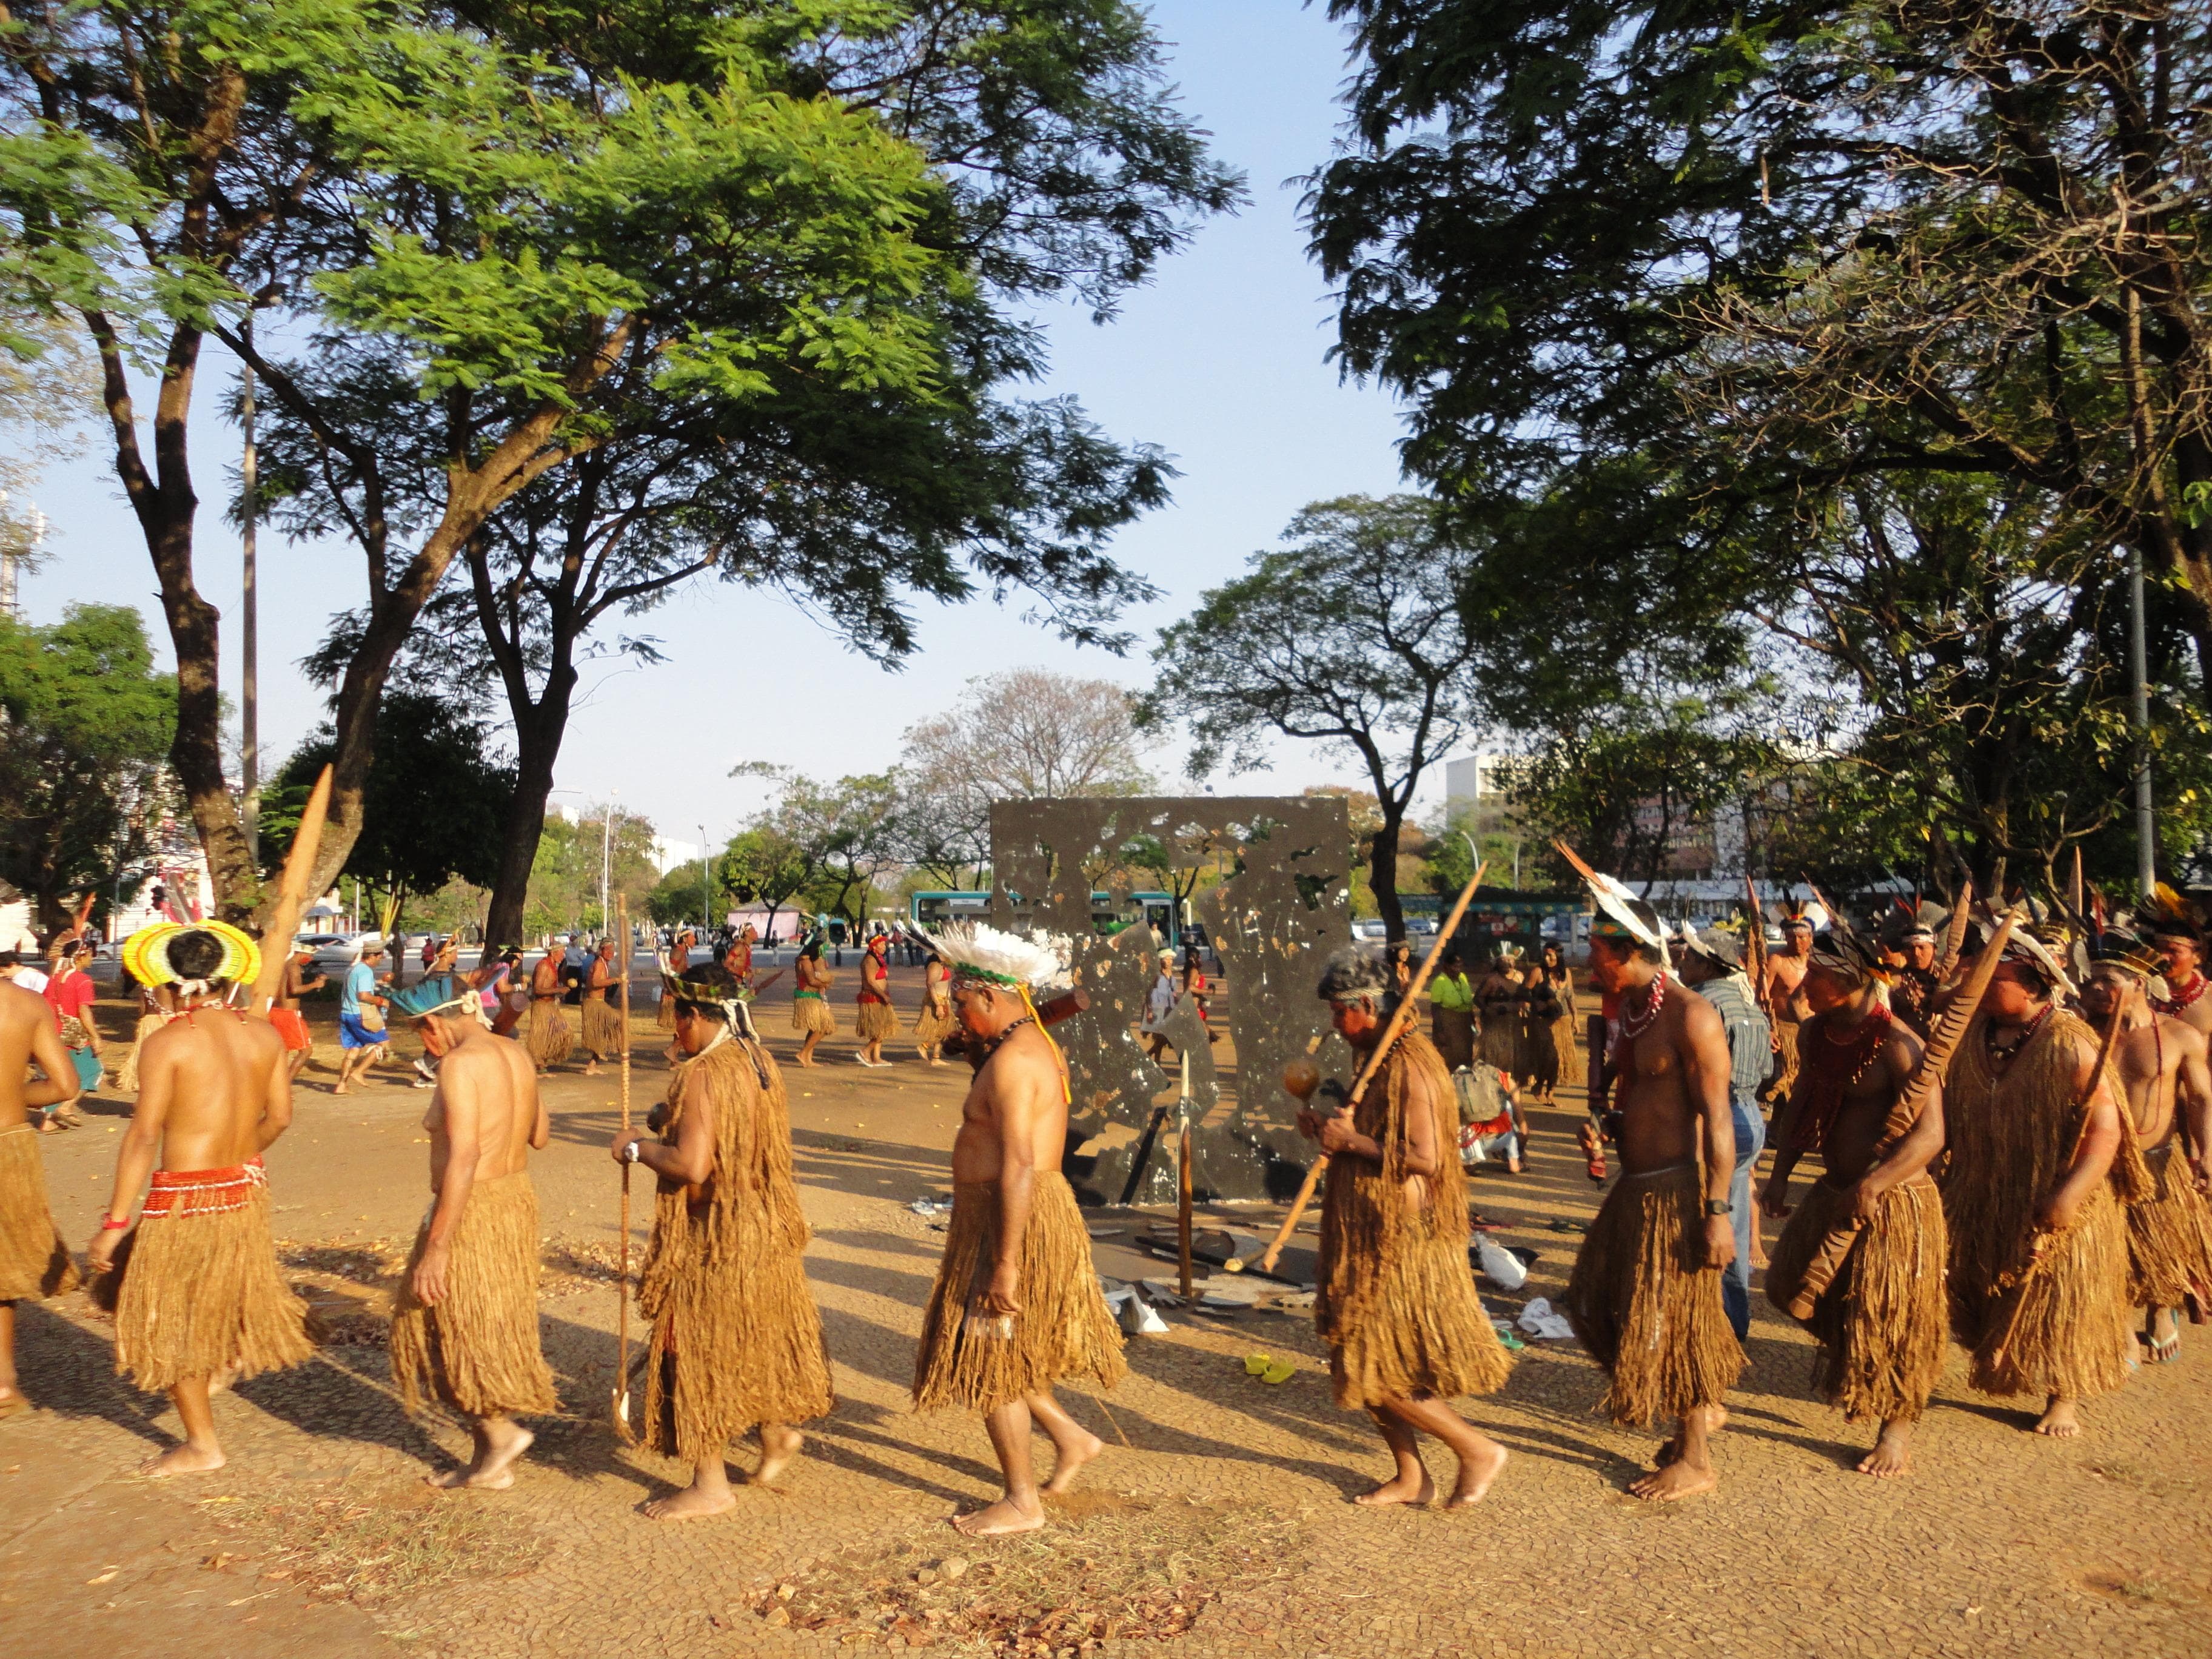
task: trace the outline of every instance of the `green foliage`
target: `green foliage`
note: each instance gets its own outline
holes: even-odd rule
[[[1157,678],[1138,702],[1139,728],[1158,732],[1179,721],[1191,732],[1190,774],[1200,777],[1224,762],[1243,770],[1265,765],[1265,742],[1274,733],[1319,741],[1353,754],[1369,776],[1380,817],[1368,850],[1376,903],[1393,938],[1403,933],[1395,896],[1399,828],[1425,770],[1475,726],[1477,642],[1466,627],[1458,600],[1470,550],[1450,533],[1437,505],[1417,495],[1378,499],[1354,496],[1310,505],[1291,522],[1281,550],[1253,554],[1247,574],[1202,594],[1192,616],[1164,629],[1153,654]]]
[[[380,735],[365,796],[364,825],[342,871],[364,883],[401,914],[408,896],[433,893],[455,878],[480,888],[489,884],[495,872],[498,831],[514,785],[512,765],[495,750],[489,726],[471,707],[435,694],[395,691],[386,697],[380,716]],[[278,771],[262,796],[261,850],[270,872],[281,867],[313,781],[331,757],[336,742],[327,725],[305,740]]]
[[[899,864],[902,842],[900,786],[892,774],[854,775],[823,784],[792,769],[745,765],[732,775],[760,776],[775,783],[776,795],[732,843],[724,866],[770,903],[778,887],[810,914],[836,914],[855,924],[866,919],[877,887]]]
[[[122,866],[149,851],[155,818],[168,798],[165,757],[176,714],[175,677],[157,672],[139,613],[128,606],[82,604],[69,606],[60,623],[36,628],[0,614],[0,874],[35,901],[42,927],[58,925],[69,896],[88,889],[108,890]]]

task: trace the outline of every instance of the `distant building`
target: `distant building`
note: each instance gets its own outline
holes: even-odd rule
[[[1470,811],[1501,811],[1505,808],[1516,757],[1491,753],[1478,753],[1473,756],[1448,760],[1445,765],[1446,806],[1448,817],[1458,817]]]

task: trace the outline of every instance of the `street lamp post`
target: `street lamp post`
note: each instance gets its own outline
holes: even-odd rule
[[[709,917],[711,901],[709,885],[708,848],[704,825],[698,825],[702,851],[702,931],[710,930],[711,926]]]
[[[604,938],[611,914],[610,908],[611,829],[617,809],[612,803],[618,795],[618,791],[610,791],[610,803],[603,811],[603,849],[601,896],[601,931]]]

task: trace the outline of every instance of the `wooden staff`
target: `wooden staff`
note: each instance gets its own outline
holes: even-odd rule
[[[1454,937],[1487,866],[1480,862],[1437,933],[1437,938],[1364,1066],[1346,1103],[1340,1109],[1340,1115],[1348,1117],[1355,1114],[1379,1068],[1413,1018],[1416,1006],[1446,946]],[[1327,1154],[1317,1156],[1307,1173],[1286,1218],[1257,1265],[1261,1273],[1270,1273],[1310,1203],[1329,1160]],[[1453,1148],[1439,1148],[1439,1155],[1457,1155]]]
[[[307,896],[307,889],[325,824],[333,779],[332,769],[326,764],[310,793],[286,858],[276,896],[262,933],[261,966],[248,1003],[250,1012],[266,1014],[283,983],[290,953],[290,943]]]
[[[1182,1091],[1179,1103],[1178,1176],[1178,1231],[1180,1292],[1187,1303],[1193,1295],[1193,1187],[1191,1168],[1191,1138],[1189,1119],[1189,1057],[1187,1050],[1182,1056]]]
[[[2016,907],[2007,913],[1977,963],[1975,971],[1934,1028],[1919,1062],[1892,1109],[1883,1129],[1885,1143],[1908,1133],[1930,1094],[1941,1085],[1949,1063],[1977,1013],[2009,936],[2024,913]],[[1793,1318],[1809,1319],[1820,1296],[1830,1287],[1865,1224],[1855,1216],[1847,1222],[1831,1228],[1808,1263],[1800,1288],[1787,1310]]]
[[[630,1233],[631,1164],[622,1164],[619,1213],[618,1360],[611,1409],[617,1432],[626,1442],[635,1440],[629,1424],[629,1270]],[[632,954],[625,897],[617,898],[617,927],[622,957],[619,1000],[623,1035],[620,1055],[619,1104],[621,1131],[626,1137],[631,1129],[630,957]]]

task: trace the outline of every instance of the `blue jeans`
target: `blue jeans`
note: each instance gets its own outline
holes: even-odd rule
[[[1736,1159],[1729,1193],[1731,1219],[1735,1234],[1735,1259],[1723,1273],[1722,1291],[1725,1311],[1740,1342],[1747,1337],[1750,1317],[1750,1293],[1753,1168],[1765,1146],[1765,1126],[1753,1096],[1740,1095],[1732,1098],[1732,1113],[1736,1144]]]

